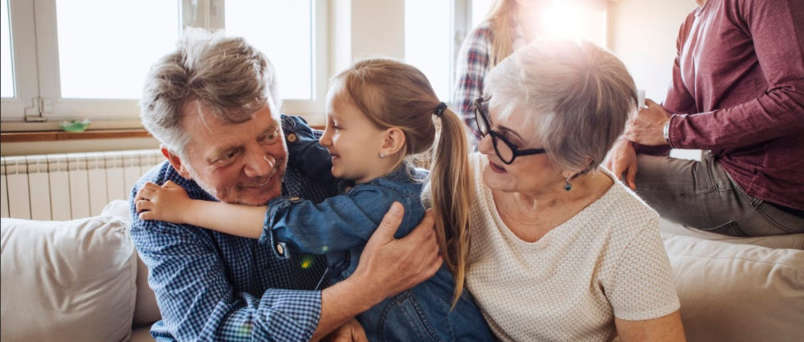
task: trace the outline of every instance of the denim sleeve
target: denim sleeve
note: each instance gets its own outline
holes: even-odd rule
[[[162,317],[162,325],[176,341],[250,341],[254,340],[297,341],[310,339],[318,324],[321,306],[321,291],[270,289],[257,298],[246,293],[235,293],[228,281],[219,253],[210,237],[199,230],[194,230],[187,227],[158,221],[144,221],[134,218],[131,230],[131,236],[142,259],[149,268],[149,285],[154,290]]]
[[[378,186],[363,185],[355,188],[347,194],[331,197],[319,203],[295,198],[280,197],[269,202],[262,236],[260,242],[274,245],[286,243],[292,248],[303,253],[322,254],[329,252],[346,251],[353,247],[364,245],[374,231],[393,202],[400,201],[405,208],[405,217],[396,235],[403,235],[410,231],[423,215],[423,210],[416,210],[413,201],[419,198],[404,198],[393,190]]]
[[[321,135],[320,131],[314,130],[308,125],[304,119],[298,116],[282,116],[284,132],[288,150],[288,167],[297,168],[303,175],[320,182],[334,182],[335,180],[331,173],[331,156],[327,149],[320,145],[318,141]]]

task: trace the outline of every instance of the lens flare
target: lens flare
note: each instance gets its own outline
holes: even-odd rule
[[[301,258],[300,267],[303,269],[307,269],[314,265],[314,261],[315,261],[313,256],[311,255],[306,255]]]

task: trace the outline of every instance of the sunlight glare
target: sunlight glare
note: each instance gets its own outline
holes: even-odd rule
[[[601,9],[593,8],[591,6],[580,4],[581,1],[571,1],[553,0],[551,6],[542,13],[542,18],[547,37],[553,39],[583,39],[588,40],[605,47],[606,36],[605,27],[605,10]]]

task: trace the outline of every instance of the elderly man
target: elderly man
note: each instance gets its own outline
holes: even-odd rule
[[[362,332],[353,317],[387,297],[413,286],[435,273],[441,263],[432,228],[432,219],[427,218],[407,237],[397,240],[392,237],[402,216],[400,207],[392,208],[366,246],[357,270],[347,279],[324,289],[326,262],[320,257],[290,254],[282,245],[268,246],[252,239],[246,239],[186,225],[141,220],[132,202],[132,238],[149,271],[149,283],[155,292],[163,319],[153,325],[151,333],[159,341],[236,340],[298,341],[321,338],[341,326],[337,332],[343,335]],[[271,198],[282,195],[318,201],[337,193],[334,186],[312,170],[329,170],[321,165],[306,165],[304,155],[327,152],[311,142],[318,138],[299,118],[279,115],[273,67],[261,53],[241,39],[192,30],[183,37],[177,48],[154,65],[146,81],[141,114],[143,124],[161,143],[166,162],[148,172],[131,191],[135,195],[145,182],[183,187],[192,198],[262,206]]]

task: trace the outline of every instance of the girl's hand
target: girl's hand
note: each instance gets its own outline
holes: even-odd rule
[[[145,220],[157,220],[180,224],[186,222],[183,215],[189,211],[189,207],[192,201],[182,187],[171,181],[167,181],[164,185],[160,186],[150,182],[145,184],[137,193],[135,199],[135,206],[140,219]]]

